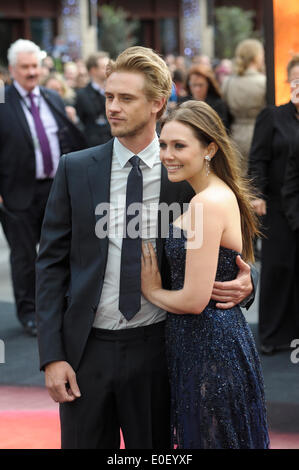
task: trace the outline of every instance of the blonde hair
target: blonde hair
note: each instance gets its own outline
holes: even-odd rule
[[[242,76],[245,72],[249,66],[259,54],[263,52],[263,46],[261,42],[255,39],[246,39],[238,44],[235,53],[235,65],[236,73]]]
[[[68,86],[68,85],[64,78],[60,73],[56,72],[52,72],[42,81],[42,85],[46,87],[47,87],[48,82],[53,79],[59,82],[62,88],[63,95],[62,96],[63,99],[71,101],[74,101],[76,96],[74,90]]]
[[[139,46],[134,46],[127,49],[120,54],[115,61],[110,60],[105,71],[108,78],[113,72],[132,72],[144,74],[145,79],[145,93],[148,100],[160,100],[161,98],[165,98],[165,102],[161,110],[157,114],[157,119],[159,119],[163,114],[166,108],[167,102],[171,94],[172,86],[172,81],[171,74],[164,60],[156,53],[152,49]]]
[[[173,111],[163,122],[162,127],[168,122],[173,121],[177,121],[190,127],[193,131],[195,136],[204,146],[208,146],[213,141],[219,148],[210,163],[211,168],[216,175],[230,187],[237,199],[240,212],[243,247],[242,254],[243,258],[247,261],[254,261],[253,237],[260,234],[258,227],[258,220],[253,210],[251,203],[256,197],[248,180],[242,177],[239,165],[238,151],[234,146],[227,134],[221,119],[218,115],[206,102],[193,100],[184,103]]]

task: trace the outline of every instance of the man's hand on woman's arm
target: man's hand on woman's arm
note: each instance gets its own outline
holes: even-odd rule
[[[239,304],[251,294],[253,290],[253,286],[251,276],[251,269],[249,265],[243,261],[239,254],[236,259],[236,263],[239,267],[239,271],[237,276],[235,280],[230,281],[220,282],[215,281],[213,287],[212,294],[211,298],[217,301],[216,307],[223,309],[228,309],[233,307],[238,304]]]

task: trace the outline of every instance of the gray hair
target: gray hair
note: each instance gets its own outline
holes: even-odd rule
[[[11,44],[11,45],[8,50],[7,55],[9,65],[14,66],[17,62],[17,58],[18,54],[22,52],[35,53],[40,63],[42,59],[42,55],[40,47],[30,40],[18,39],[18,40]]]

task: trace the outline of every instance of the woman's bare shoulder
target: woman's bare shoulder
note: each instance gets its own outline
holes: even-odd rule
[[[202,191],[198,193],[194,196],[190,202],[190,204],[194,206],[200,203],[206,205],[210,208],[216,208],[223,209],[229,207],[235,207],[237,204],[237,199],[234,193],[230,187],[226,184],[221,181],[210,185]]]

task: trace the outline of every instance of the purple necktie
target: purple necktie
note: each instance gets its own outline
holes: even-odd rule
[[[46,176],[50,176],[53,170],[53,165],[51,151],[48,139],[45,130],[44,126],[41,119],[38,107],[36,106],[33,98],[34,96],[31,91],[28,95],[31,105],[31,111],[34,122],[37,135],[39,141],[43,159],[44,172]]]

